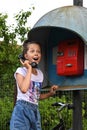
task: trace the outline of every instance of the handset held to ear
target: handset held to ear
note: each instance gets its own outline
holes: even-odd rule
[[[23,55],[24,54],[19,54],[18,57],[18,59],[20,59],[24,62],[26,60]]]
[[[32,62],[30,65],[33,67],[31,68],[37,68],[38,66],[36,62]]]
[[[24,54],[19,54],[18,57],[20,59],[24,62],[26,60],[24,56],[22,55]],[[36,62],[32,62],[30,65],[33,67],[31,68],[37,68],[37,66],[38,66]]]

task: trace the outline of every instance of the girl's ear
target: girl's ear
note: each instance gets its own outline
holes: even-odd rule
[[[27,54],[24,54],[25,59],[29,59],[28,58]]]

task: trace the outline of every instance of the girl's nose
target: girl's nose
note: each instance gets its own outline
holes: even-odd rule
[[[35,55],[38,55],[38,52],[35,52]]]

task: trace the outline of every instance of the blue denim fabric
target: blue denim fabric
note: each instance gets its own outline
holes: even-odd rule
[[[14,108],[10,122],[10,130],[41,130],[41,123],[40,114],[38,108],[38,106],[34,104],[21,100],[17,101],[17,102]]]

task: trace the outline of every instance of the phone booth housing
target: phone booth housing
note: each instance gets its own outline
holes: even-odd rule
[[[61,76],[69,76],[78,75],[82,75],[84,71],[84,45],[82,41],[83,40],[77,39],[70,39],[72,40],[68,40],[60,42],[58,45],[57,61],[57,74]]]

